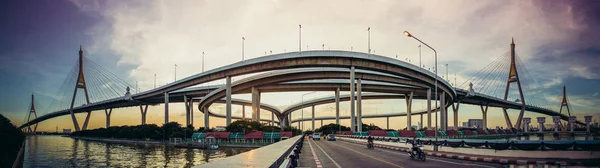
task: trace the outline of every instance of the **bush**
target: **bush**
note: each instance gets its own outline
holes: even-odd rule
[[[13,164],[16,158],[25,138],[24,133],[20,130],[15,127],[7,118],[0,114],[0,138],[0,152],[0,167],[12,167]]]

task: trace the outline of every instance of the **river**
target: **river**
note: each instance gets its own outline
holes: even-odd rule
[[[24,167],[190,167],[210,162],[251,150],[247,148],[224,148],[222,147],[217,150],[209,150],[178,148],[161,146],[139,145],[129,145],[115,144],[74,139],[69,137],[55,136],[39,136],[27,136],[24,160]]]

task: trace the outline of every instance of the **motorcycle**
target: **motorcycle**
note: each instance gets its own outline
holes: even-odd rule
[[[367,148],[370,149],[374,149],[374,146],[372,142],[368,142],[367,144]]]
[[[415,159],[419,160],[424,161],[426,160],[426,156],[423,150],[423,146],[421,145],[415,146],[416,150],[411,149],[408,153],[410,158],[413,159],[417,158]]]

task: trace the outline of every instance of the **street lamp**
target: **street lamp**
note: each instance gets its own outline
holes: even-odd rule
[[[204,60],[205,52],[202,52],[202,74],[204,71]]]
[[[242,61],[244,61],[244,45],[245,39],[246,38],[242,37]]]
[[[404,31],[404,35],[408,37],[412,37],[414,39],[418,41],[429,48],[434,52],[435,56],[435,69],[434,67],[435,75],[435,89],[434,93],[435,97],[435,105],[436,109],[438,107],[437,103],[438,99],[437,93],[438,88],[437,83],[438,83],[437,66],[437,51],[427,44],[415,37],[410,33],[408,31]],[[434,145],[434,151],[437,151],[438,131],[437,132],[438,126],[438,114],[436,111],[436,123],[435,136],[436,142]]]
[[[176,82],[176,72],[177,64],[175,64],[174,69],[174,76]]]

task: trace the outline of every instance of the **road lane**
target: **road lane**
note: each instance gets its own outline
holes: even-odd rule
[[[410,159],[405,152],[394,151],[382,149],[367,149],[366,146],[362,145],[338,141],[311,141],[316,148],[322,148],[324,151],[318,150],[317,155],[323,163],[323,167],[336,167],[336,165],[331,162],[324,162],[328,159],[326,153],[336,162],[342,167],[404,167],[408,168],[415,167],[448,167],[446,168],[455,167],[500,167],[500,165],[486,164],[482,165],[465,162],[461,162],[460,160],[446,160],[438,158],[428,157],[427,161],[423,162]]]

